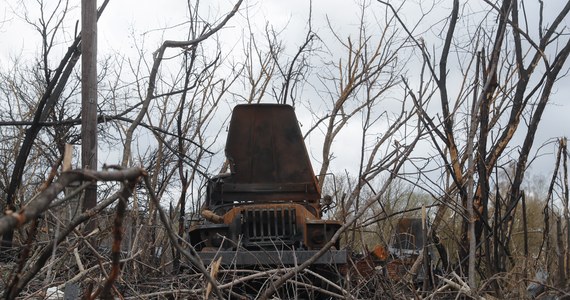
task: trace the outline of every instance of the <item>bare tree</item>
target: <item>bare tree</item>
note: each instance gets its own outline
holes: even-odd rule
[[[424,61],[428,75],[432,78],[439,97],[439,115],[432,115],[427,107],[423,107],[423,122],[431,129],[433,141],[441,155],[443,165],[453,181],[450,187],[458,196],[466,212],[463,224],[462,261],[469,262],[469,285],[476,289],[475,272],[475,256],[483,241],[487,241],[493,230],[488,218],[491,176],[502,160],[516,160],[515,174],[510,187],[508,204],[504,213],[493,226],[499,226],[511,218],[521,194],[520,189],[543,112],[549,101],[554,85],[560,77],[570,51],[570,40],[556,33],[570,8],[568,2],[544,28],[543,2],[537,4],[539,9],[531,11],[517,1],[505,1],[498,3],[485,0],[486,8],[491,14],[484,14],[482,21],[492,17],[498,21],[490,27],[483,22],[473,24],[466,22],[462,23],[460,16],[468,7],[455,0],[449,18],[445,19],[444,36],[439,52],[431,52],[430,47],[415,31],[417,24],[406,24],[398,15],[398,11],[390,3],[379,1],[392,9],[402,27],[413,40]],[[513,137],[518,130],[524,132],[524,141],[517,155],[509,153],[508,148],[514,144]],[[459,65],[461,77],[459,82],[450,80],[449,71]],[[497,238],[500,247],[508,251],[508,243]],[[467,40],[461,38],[462,31],[472,33]],[[439,218],[448,206],[441,205]],[[495,272],[501,271],[495,265],[488,265]],[[424,106],[429,97],[417,103]],[[460,117],[463,112],[472,119]],[[450,61],[453,56],[459,57],[458,61]],[[539,14],[532,18],[528,17],[531,13]]]
[[[101,103],[98,122],[108,130],[101,130],[105,147],[113,147],[113,143],[122,142],[125,147],[125,165],[134,163],[131,145],[135,131],[143,128],[156,138],[158,149],[149,151],[150,160],[140,156],[138,163],[152,166],[156,185],[147,187],[153,190],[158,186],[162,196],[175,190],[176,173],[182,182],[183,195],[178,198],[180,228],[184,231],[185,193],[191,185],[200,186],[208,166],[207,157],[212,154],[207,148],[214,144],[222,127],[211,128],[213,115],[228,89],[235,80],[235,73],[219,75],[222,64],[221,51],[213,57],[203,54],[208,51],[199,44],[220,30],[239,9],[242,1],[238,1],[231,11],[213,27],[205,23],[198,14],[198,7],[189,6],[191,18],[188,41],[166,41],[155,58],[146,93],[140,93],[144,102],[141,107],[138,100],[127,95],[141,85],[141,81],[126,82],[125,78],[144,77],[141,73],[125,76],[124,72],[134,70],[121,67],[127,63],[119,57],[107,58],[101,63],[104,67],[100,74],[103,99]],[[44,186],[50,186],[51,181],[58,178],[57,172],[66,143],[77,141],[77,127],[81,120],[77,118],[78,106],[76,106],[78,81],[68,84],[68,78],[77,79],[73,76],[73,67],[79,56],[80,37],[76,37],[55,75],[46,70],[46,86],[37,86],[41,100],[39,107],[34,96],[25,87],[28,74],[20,73],[2,73],[3,78],[11,79],[2,86],[3,95],[7,98],[2,100],[2,130],[11,134],[2,137],[14,137],[14,141],[31,140],[34,147],[46,149],[37,153],[51,158],[52,164],[38,166],[35,161],[22,156],[25,150],[20,151],[22,165],[31,176],[45,174],[44,168],[51,168],[51,178],[40,178],[40,182],[28,182],[22,186],[22,204],[36,205],[37,201],[25,199],[36,193],[35,187],[44,181]],[[27,250],[19,259],[20,268],[13,273],[27,272],[23,281],[12,281],[7,297],[12,298],[19,294],[24,286],[40,271],[45,272],[44,264],[50,259],[47,269],[46,285],[51,285],[53,256],[59,243],[70,235],[84,239],[74,228],[97,215],[104,219],[104,208],[115,202],[117,196],[111,196],[112,200],[106,201],[118,185],[110,183],[99,192],[99,200],[104,203],[80,216],[78,220],[70,229],[60,236],[59,229],[62,222],[50,209],[46,218],[54,219],[56,232],[48,230],[48,238],[52,233],[56,242],[43,248],[37,246],[38,236],[35,229],[19,236]],[[125,196],[120,196],[113,230],[115,235],[112,246],[113,267],[106,283],[93,292],[86,288],[86,293],[109,295],[112,284],[118,273],[119,256],[125,245],[121,245],[121,228],[131,210]],[[157,75],[164,53],[171,48],[181,49],[182,76],[170,83]],[[156,206],[161,198],[143,204],[139,199],[143,194],[134,184],[128,188],[135,194],[134,208],[137,213],[139,203],[151,208],[149,220],[162,208]],[[168,243],[185,256],[191,255],[180,244],[183,234],[175,239],[160,232]],[[45,46],[59,32],[48,28],[41,18],[38,31],[52,34],[41,36]],[[74,258],[81,272],[75,276],[77,280],[88,274],[83,268],[88,267],[91,272],[95,270],[78,256]],[[103,257],[99,248],[84,241],[87,251],[96,256],[95,262],[102,263]],[[36,253],[43,257],[29,271],[25,271],[26,261]],[[7,170],[12,169],[13,160],[9,157],[10,153],[2,152],[2,162]],[[103,237],[110,232],[100,232],[105,225],[105,220],[93,234]],[[131,254],[135,256],[141,254],[134,238]],[[2,191],[9,193],[7,177],[3,179]],[[14,207],[2,221],[18,215]],[[123,140],[120,135],[123,124],[127,124],[126,136]],[[202,263],[193,262],[209,278]],[[35,129],[24,132],[18,126],[31,126]],[[58,6],[51,13],[58,17],[62,8]],[[33,222],[33,228],[41,228],[41,219]],[[15,226],[8,226],[1,234],[9,234]],[[152,101],[165,100],[156,106],[151,106]],[[53,150],[50,145],[54,139],[57,147]],[[15,173],[21,160],[15,160]],[[195,197],[199,192],[192,191],[190,196]],[[141,223],[135,212],[135,223]],[[32,121],[22,120],[27,114]],[[4,101],[13,97],[20,101]],[[115,65],[113,69],[107,68],[110,63]],[[64,264],[70,260],[63,259],[59,262]],[[53,201],[57,193],[48,197]],[[56,201],[57,206],[66,201]],[[32,212],[27,206],[23,211]],[[38,135],[40,130],[48,134]],[[23,141],[24,147],[31,145]],[[43,54],[46,62],[48,53]],[[173,113],[179,117],[170,118]],[[191,262],[195,256],[188,256]],[[71,248],[78,250],[76,244]],[[149,221],[150,226],[157,225]],[[40,214],[29,217],[37,218]],[[51,69],[47,64],[45,70]]]
[[[449,253],[460,252],[457,265],[442,256],[445,274],[442,284],[433,281],[435,295],[449,287],[476,297],[479,284],[491,284],[498,296],[507,298],[508,272],[517,266],[518,245],[524,243],[524,258],[536,256],[534,263],[550,265],[554,252],[545,252],[532,229],[541,228],[542,242],[557,246],[559,265],[569,257],[568,184],[562,177],[568,153],[562,150],[547,193],[524,194],[526,172],[532,162],[540,121],[560,78],[565,75],[570,47],[568,28],[562,28],[570,8],[566,2],[551,17],[545,13],[552,3],[531,4],[514,0],[482,1],[478,11],[472,2],[414,3],[413,18],[406,9],[410,2],[360,2],[353,32],[327,18],[327,28],[317,27],[312,3],[306,4],[302,34],[266,19],[259,29],[255,19],[239,0],[216,19],[208,20],[202,14],[209,4],[198,1],[188,1],[185,22],[151,31],[134,41],[135,57],[114,53],[100,59],[99,147],[107,151],[109,161],[120,148],[119,164],[102,171],[58,171],[71,144],[79,142],[79,81],[74,66],[79,57],[80,35],[66,31],[73,14],[64,0],[49,5],[39,0],[40,19],[22,16],[40,35],[40,54],[32,67],[19,60],[0,72],[0,195],[7,212],[0,220],[0,234],[20,247],[21,253],[6,278],[5,298],[43,296],[48,289],[81,282],[85,297],[109,297],[123,293],[116,279],[122,270],[131,297],[209,297],[237,296],[232,283],[264,282],[259,297],[270,298],[282,285],[290,284],[337,298],[358,298],[363,284],[338,285],[308,267],[339,239],[346,248],[365,254],[373,243],[385,243],[394,219],[406,214],[419,214],[422,205],[433,208],[430,240],[441,247],[435,233],[445,236]],[[318,163],[319,185],[337,201],[323,200],[325,215],[345,221],[341,229],[317,255],[296,267],[284,266],[247,275],[203,264],[185,238],[188,222],[199,212],[207,176],[222,163],[217,161],[229,107],[236,103],[276,102],[294,105],[307,140],[319,141],[309,149]],[[80,179],[99,183],[98,204],[92,209],[65,219],[58,210],[68,210],[86,185],[71,185]],[[235,21],[243,25],[242,39],[228,51],[222,31]],[[148,50],[145,39],[153,34],[166,36],[176,30],[179,40],[163,40],[156,51]],[[71,45],[59,64],[53,65],[59,38]],[[96,217],[99,227],[87,236],[77,227]],[[153,275],[162,278],[154,287],[138,287],[133,283]],[[392,298],[410,296],[393,285],[383,287]],[[416,274],[422,264],[428,269],[423,251],[409,275]],[[318,278],[331,287],[328,291],[311,283],[309,278]],[[545,209],[544,220],[527,215],[527,211]],[[350,166],[341,165],[340,156],[350,156]],[[569,269],[557,268],[562,282]],[[460,268],[468,280],[452,274]],[[557,229],[556,244],[552,242],[551,229]],[[190,263],[192,272],[181,272]],[[510,282],[523,283],[519,276]]]
[[[16,191],[20,185],[28,157],[38,134],[42,127],[40,123],[44,122],[58,100],[77,61],[80,55],[79,48],[81,39],[79,34],[74,40],[68,51],[53,73],[50,71],[51,67],[48,61],[55,37],[61,28],[61,25],[66,15],[68,5],[66,1],[60,1],[51,12],[44,12],[44,1],[39,2],[41,14],[38,24],[32,23],[40,34],[43,42],[41,64],[45,77],[43,81],[45,85],[39,101],[35,107],[35,111],[30,125],[27,129],[16,158],[10,181],[6,191],[6,200],[4,204],[5,209],[15,211],[15,199]],[[13,233],[9,231],[3,235],[2,243],[2,247],[10,247],[13,237]],[[101,15],[108,1],[105,1],[98,12],[98,17]],[[60,15],[60,10],[64,13]],[[63,9],[59,8],[63,5]]]

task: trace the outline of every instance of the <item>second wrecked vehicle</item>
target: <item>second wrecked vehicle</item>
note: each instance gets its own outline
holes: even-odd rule
[[[321,189],[314,174],[293,107],[279,104],[251,104],[235,106],[229,126],[225,151],[229,170],[210,179],[208,183],[206,196],[202,211],[203,220],[191,226],[189,234],[190,241],[206,264],[220,257],[223,265],[292,265],[302,263],[311,257],[329,241],[341,226],[341,222],[322,219],[323,207],[330,203],[321,198]],[[339,242],[316,261],[315,264],[333,265],[346,263],[346,251],[339,249]]]

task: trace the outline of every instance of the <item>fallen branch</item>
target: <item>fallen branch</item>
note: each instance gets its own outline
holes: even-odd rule
[[[455,272],[451,272],[451,274],[457,282],[447,278],[437,275],[436,276],[442,280],[446,284],[437,290],[429,297],[426,299],[431,299],[434,295],[445,290],[446,289],[450,288],[456,291],[460,294],[463,294],[471,298],[481,300],[485,300],[485,298],[476,295],[476,294],[462,278],[458,276]]]
[[[104,262],[104,263],[96,265],[93,266],[87,269],[81,271],[72,278],[68,280],[64,283],[57,286],[58,289],[62,290],[64,289],[66,284],[74,283],[79,281],[81,280],[91,272],[95,271],[95,270],[110,264],[112,262]],[[132,255],[132,256],[125,259],[120,260],[120,263],[123,264],[130,261],[134,259],[142,253],[142,250],[139,250],[138,252]]]

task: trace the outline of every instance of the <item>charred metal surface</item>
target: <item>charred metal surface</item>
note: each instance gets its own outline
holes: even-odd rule
[[[305,230],[305,244],[308,249],[319,249],[323,247],[333,236],[340,228],[342,224],[338,222],[327,220],[307,220]],[[335,246],[338,250],[339,246],[339,243],[338,240]]]
[[[208,187],[208,196],[206,200],[206,206],[217,213],[226,206],[232,206],[236,202],[256,202],[265,203],[271,201],[281,201],[304,202],[312,206],[315,213],[318,213],[319,207],[320,192],[293,108],[287,105],[265,104],[239,105],[234,108],[229,128],[225,151],[226,156],[229,163],[230,173],[217,176],[212,179]]]
[[[303,200],[317,201],[320,197],[309,158],[293,108],[287,105],[258,104],[260,105],[237,105],[233,112],[228,135],[225,152],[230,164],[233,183],[248,184],[266,185],[264,192],[288,192],[296,194]],[[289,200],[294,200],[289,194]]]
[[[387,265],[387,273],[389,278],[397,281],[403,279],[405,275],[406,275],[416,259],[413,257],[407,257],[409,258],[401,259],[397,259],[390,261]]]

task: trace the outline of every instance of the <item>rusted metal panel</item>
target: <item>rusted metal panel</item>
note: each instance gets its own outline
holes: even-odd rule
[[[389,262],[386,267],[388,276],[391,279],[397,281],[403,279],[406,274],[408,274],[409,270],[412,266],[414,262],[415,258],[415,257],[411,258],[401,259],[396,259]]]
[[[283,192],[291,194],[287,198],[294,200],[319,201],[320,193],[298,123],[293,109],[290,105],[270,104],[257,104],[255,105],[239,105],[234,108],[231,119],[226,145],[225,152],[230,164],[231,176],[224,181],[228,184],[228,189],[223,189],[228,192],[250,192],[249,199],[253,201],[260,199],[266,199],[267,193]]]

